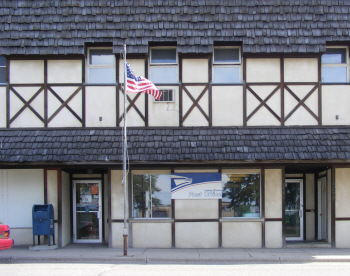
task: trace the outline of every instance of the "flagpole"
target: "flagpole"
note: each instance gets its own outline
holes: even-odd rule
[[[127,197],[126,195],[127,189],[126,190],[127,185],[126,176],[126,163],[127,141],[127,137],[126,108],[126,99],[127,83],[126,85],[127,80],[126,59],[126,41],[124,44],[124,126],[123,133],[124,131],[123,138],[123,181],[122,181],[124,188],[124,221],[123,238],[124,252],[124,256],[128,255],[127,254],[127,240],[128,236],[127,223],[127,203],[126,201]]]

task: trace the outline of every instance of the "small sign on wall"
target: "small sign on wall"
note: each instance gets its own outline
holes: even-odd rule
[[[171,199],[222,199],[222,192],[221,173],[173,173],[171,176]]]

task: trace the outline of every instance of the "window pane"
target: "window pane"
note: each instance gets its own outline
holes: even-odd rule
[[[216,83],[239,83],[240,81],[239,72],[239,68],[237,67],[222,67],[216,66],[218,67],[214,67],[214,73],[213,82]]]
[[[112,49],[91,49],[90,52],[89,63],[93,65],[104,64],[114,64],[114,60],[115,58],[113,52],[112,54]]]
[[[222,217],[260,217],[260,174],[223,174],[222,179],[223,188],[222,201]]]
[[[0,56],[0,66],[6,66],[6,58],[4,56]]]
[[[89,83],[115,83],[115,77],[114,68],[89,68]]]
[[[176,49],[151,49],[151,63],[165,64],[166,63],[176,63]]]
[[[330,48],[332,49],[327,49],[325,54],[322,55],[322,63],[325,64],[345,64],[346,62],[346,49],[342,48]]]
[[[159,66],[155,67],[151,67],[151,76],[150,80],[154,83],[158,84],[159,83],[178,83],[177,72],[177,68],[175,67],[168,67]]]
[[[218,48],[214,49],[214,62],[221,63],[226,63],[239,62],[239,49],[237,48]]]
[[[339,82],[344,83],[342,82],[347,82],[347,71],[346,67],[322,67],[322,82]]]
[[[0,83],[6,83],[6,67],[0,67]]]
[[[170,175],[133,175],[133,218],[171,218],[171,190]]]

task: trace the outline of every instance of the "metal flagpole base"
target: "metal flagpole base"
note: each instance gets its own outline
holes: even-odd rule
[[[127,228],[124,228],[123,238],[124,242],[123,240],[124,250],[124,256],[127,256],[127,240],[128,236],[127,232]]]

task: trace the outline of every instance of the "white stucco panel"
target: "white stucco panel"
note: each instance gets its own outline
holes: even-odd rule
[[[335,244],[336,248],[350,248],[350,237],[349,233],[350,225],[350,221],[336,221],[335,229]]]
[[[116,87],[104,87],[86,87],[86,127],[116,127]],[[100,116],[103,119],[100,122]]]
[[[6,87],[0,87],[0,128],[2,128],[6,127]]]
[[[176,248],[218,248],[218,222],[179,222],[175,224],[175,244]]]
[[[32,208],[34,204],[44,204],[44,174],[42,169],[10,169],[8,170],[0,170],[0,191],[2,191],[2,195],[0,198],[0,221],[10,226],[10,228],[27,227],[32,228]]]
[[[280,59],[276,58],[256,58],[258,59],[252,58],[248,58],[246,61],[247,71],[246,76],[248,84],[250,82],[280,82]]]
[[[111,206],[112,212],[111,219],[124,219],[124,189],[122,184],[123,172],[122,170],[111,170]],[[127,188],[127,192],[128,194],[128,190]]]
[[[149,222],[151,223],[133,223],[132,227],[133,237],[132,235],[133,244],[133,248],[172,248],[172,223],[155,223]]]
[[[208,69],[209,71],[208,65],[209,67],[208,59],[183,59],[182,64],[182,82],[185,83],[201,83],[205,82],[206,84],[208,81]]]
[[[175,200],[175,213],[177,219],[217,219],[219,210],[218,206],[218,200],[213,199],[209,200]]]
[[[337,86],[327,85],[322,85],[322,125],[350,125],[350,114],[349,110],[350,96],[350,86],[343,86],[335,85]],[[336,115],[339,115],[337,120]]]
[[[335,196],[336,202],[335,206],[336,214],[336,218],[346,217],[350,217],[350,209],[348,205],[349,200],[350,196],[350,169],[348,168],[340,168],[335,170],[335,192],[336,192]]]
[[[58,171],[56,170],[47,170],[47,204],[52,204],[54,209],[54,219],[57,220],[58,218],[58,211],[57,213],[58,207],[58,198],[57,193],[58,175]]]
[[[262,222],[222,222],[222,248],[262,248]]]
[[[283,183],[282,174],[282,169],[266,169],[265,172],[265,218],[282,218],[282,212],[284,212],[282,209],[282,187]]]
[[[316,58],[285,58],[284,61],[284,81],[287,82],[317,82],[318,80],[318,59]]]
[[[48,65],[48,83],[81,83],[82,81],[82,61],[80,60],[48,60],[47,67]]]
[[[166,86],[168,87],[157,86],[158,89],[172,89],[174,92],[174,102],[156,102],[152,96],[148,96],[148,102],[149,110],[148,108],[149,120],[149,126],[179,126],[179,87],[172,87]]]
[[[282,248],[283,246],[282,227],[282,222],[278,221],[266,221],[265,224],[265,247],[268,248]]]
[[[10,60],[10,83],[13,84],[19,83],[24,84],[39,83],[43,83],[44,81],[44,61],[42,60]]]
[[[243,86],[212,86],[212,113],[213,126],[243,126]]]

